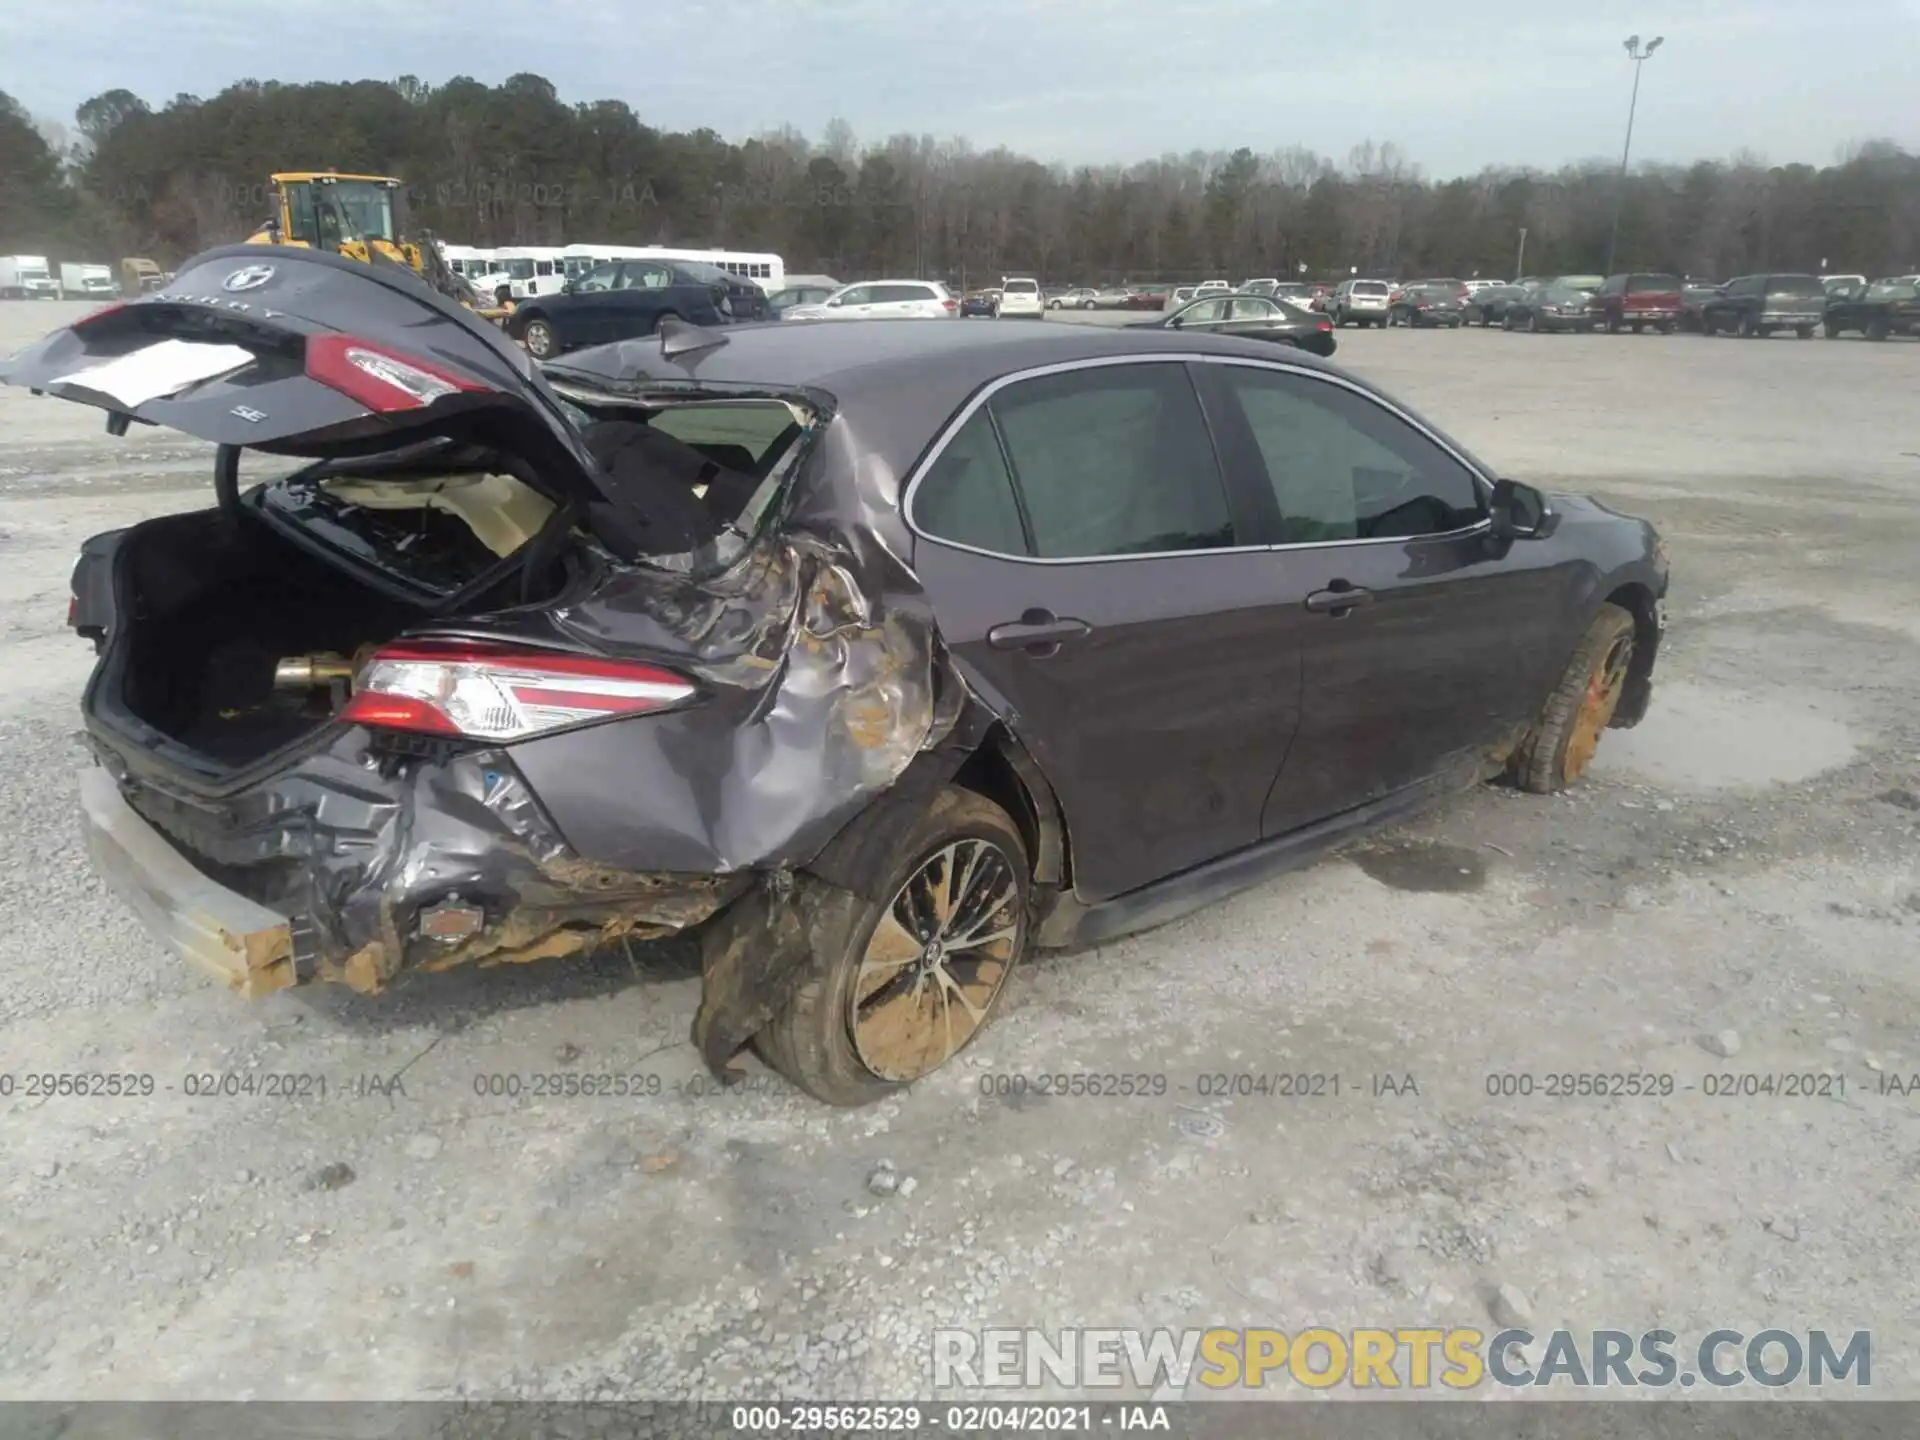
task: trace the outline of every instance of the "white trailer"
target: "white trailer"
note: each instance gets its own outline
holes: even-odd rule
[[[105,264],[62,262],[60,266],[58,290],[60,299],[112,299],[117,293],[112,270]]]
[[[13,299],[39,298],[58,299],[59,287],[50,272],[46,256],[13,255],[0,257],[0,298]]]

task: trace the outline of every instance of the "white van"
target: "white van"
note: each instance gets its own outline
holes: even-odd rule
[[[997,318],[1020,317],[1045,318],[1045,303],[1036,279],[1028,277],[1007,277],[1002,281],[1000,298],[996,311]]]
[[[499,249],[495,255],[496,271],[491,275],[482,277],[481,283],[489,294],[502,282],[508,286],[512,298],[517,301],[560,294],[567,279],[564,250],[556,247],[513,247]]]

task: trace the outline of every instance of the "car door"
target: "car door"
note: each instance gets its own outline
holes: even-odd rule
[[[1501,556],[1487,541],[1485,487],[1469,466],[1429,432],[1370,392],[1337,377],[1261,362],[1211,362],[1220,380],[1222,450],[1259,467],[1278,519],[1271,561],[1276,592],[1311,618],[1302,652],[1304,674],[1300,723],[1264,806],[1262,833],[1273,836],[1368,802],[1487,752],[1537,714],[1573,640],[1559,632],[1581,575],[1543,566],[1544,547],[1513,545]]]
[[[1225,322],[1219,327],[1223,332],[1260,339],[1271,339],[1284,341],[1287,337],[1278,328],[1285,317],[1279,306],[1268,299],[1256,296],[1235,296],[1226,301]]]
[[[828,313],[831,318],[846,319],[870,318],[874,311],[875,292],[879,288],[871,285],[852,286],[840,294],[838,305],[831,307]]]
[[[973,403],[913,481],[906,504],[916,539],[914,565],[956,663],[1033,755],[1059,798],[1069,827],[1075,892],[1088,901],[1109,898],[1257,841],[1268,784],[1300,715],[1299,612],[1273,604],[1270,554],[1241,538],[1261,527],[1244,490],[1229,492],[1186,364],[1149,357],[1063,366],[1001,382]]]
[[[1224,324],[1227,308],[1227,301],[1221,298],[1204,298],[1196,300],[1174,318],[1177,322],[1172,328],[1210,333],[1220,328]]]

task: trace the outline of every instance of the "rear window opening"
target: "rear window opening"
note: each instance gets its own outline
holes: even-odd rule
[[[1350,293],[1358,295],[1387,295],[1391,288],[1384,282],[1356,282],[1351,287]]]
[[[1678,292],[1681,288],[1681,283],[1675,276],[1659,274],[1637,274],[1629,277],[1626,288],[1630,292]]]
[[[1770,296],[1805,297],[1825,299],[1826,287],[1814,276],[1775,276],[1768,279],[1764,291]]]

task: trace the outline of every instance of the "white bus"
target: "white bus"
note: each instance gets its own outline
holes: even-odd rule
[[[452,244],[441,244],[439,248],[450,269],[471,281],[493,272],[498,268],[492,250]]]
[[[560,293],[567,278],[564,262],[564,251],[557,247],[505,247],[492,252],[493,270],[479,277],[475,283],[490,295],[503,283],[509,288],[512,298],[517,301]]]
[[[769,294],[783,287],[785,282],[784,262],[777,254],[656,245],[643,247],[595,243],[580,243],[567,246],[562,250],[564,274],[569,279],[579,279],[597,267],[620,259],[690,260],[712,264],[734,275],[751,280]]]

